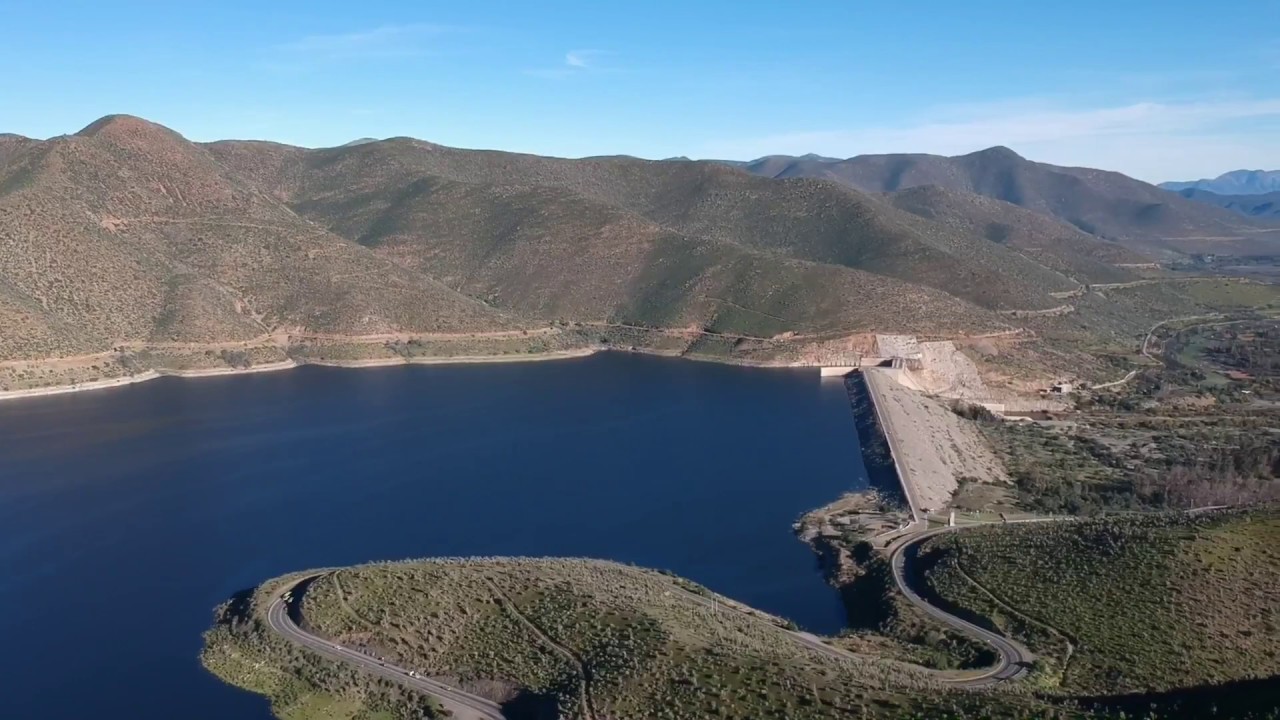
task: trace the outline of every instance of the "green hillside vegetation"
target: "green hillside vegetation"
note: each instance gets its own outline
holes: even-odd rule
[[[0,360],[34,360],[109,352],[123,345],[186,343],[194,353],[286,333],[368,336],[404,333],[467,333],[543,327],[558,321],[701,328],[762,339],[787,333],[886,331],[953,334],[1007,330],[1011,312],[1053,308],[1077,284],[1070,265],[1051,266],[959,224],[937,222],[835,183],[810,180],[771,181],[713,163],[605,158],[573,160],[446,148],[403,138],[317,151],[258,142],[192,143],[166,128],[129,116],[107,116],[73,135],[39,141],[13,136],[0,137],[0,233],[16,240],[0,248],[0,318],[11,331],[0,338]],[[92,379],[89,365],[57,375],[65,380]]]
[[[1252,308],[1263,309],[1280,309],[1280,285],[1223,280],[1206,280],[1188,283],[1186,290],[1187,294],[1204,305],[1229,309]]]
[[[1040,657],[1040,679],[1062,693],[1097,695],[1168,690],[1280,675],[1280,607],[1273,601],[1280,590],[1280,507],[1268,506],[1260,509],[1206,513],[1141,515],[1041,524],[999,526],[944,534],[928,541],[921,551],[929,585],[948,602],[1024,639]]]
[[[1044,717],[1046,707],[1024,696],[993,697],[948,691],[911,667],[879,661],[832,658],[804,647],[766,616],[750,616],[723,605],[718,611],[697,600],[706,590],[671,576],[601,561],[489,559],[485,560],[439,560],[355,567],[326,573],[307,588],[300,609],[308,630],[505,703],[515,717],[653,718],[747,718],[950,717]],[[207,635],[203,663],[222,679],[270,697],[277,716],[303,718],[308,705],[353,707],[401,718],[422,710],[424,704],[291,646],[263,626],[265,606],[291,583],[283,577],[219,609],[219,623]]]
[[[778,256],[725,241],[680,234],[633,213],[553,187],[512,187],[467,184],[428,176],[393,191],[388,188],[364,194],[297,203],[294,208],[401,264],[433,275],[462,292],[543,322],[564,319],[633,322],[663,327],[704,326],[714,330],[767,337],[787,331],[837,330],[897,307],[893,318],[904,327],[961,328],[972,324],[994,326],[997,321],[979,309],[940,292],[854,268]]]
[[[1074,288],[1072,281],[988,240],[924,222],[874,198],[832,184],[810,181],[770,182],[711,163],[646,161],[629,158],[558,159],[499,152],[456,150],[403,138],[349,148],[307,151],[243,143],[214,143],[209,150],[242,173],[258,179],[264,190],[286,197],[296,211],[368,246],[413,244],[413,257],[449,260],[480,235],[486,247],[497,241],[503,254],[548,249],[556,257],[556,245],[571,240],[580,252],[585,238],[594,240],[596,257],[577,259],[578,264],[592,262],[590,278],[618,271],[602,261],[622,262],[638,254],[651,277],[657,272],[687,293],[697,292],[700,267],[661,263],[662,256],[644,257],[645,238],[659,235],[692,249],[676,252],[732,264],[735,254],[729,248],[764,254],[759,280],[769,282],[766,261],[791,259],[857,270],[931,288],[991,309],[1050,307],[1047,291]],[[463,277],[483,281],[497,269],[472,263]],[[882,279],[875,291],[918,294]],[[636,249],[616,242],[634,234],[641,241]],[[993,255],[1007,270],[999,273],[990,265]]]
[[[166,129],[135,118],[109,116],[74,135],[26,145],[0,165],[0,235],[9,241],[0,245],[0,318],[10,330],[0,335],[0,359],[44,358],[108,350],[121,341],[205,342],[247,340],[284,327],[356,335],[403,329],[444,332],[505,329],[519,326],[511,318],[424,275],[411,272],[302,219],[285,206],[235,178],[207,152]]]
[[[1127,282],[1135,277],[1127,266],[1151,261],[1149,257],[1087,232],[1039,208],[1025,208],[969,188],[914,187],[883,198],[804,178],[769,182],[714,163],[604,158],[569,160],[499,152],[458,150],[402,138],[348,148],[310,151],[262,143],[224,142],[206,146],[222,161],[301,214],[390,258],[448,278],[450,285],[539,316],[588,308],[589,313],[639,321],[698,322],[721,331],[754,334],[788,329],[886,329],[886,318],[899,328],[985,327],[1013,322],[1050,338],[1066,337],[1062,351],[1077,353],[1066,365],[1088,363],[1077,351],[1128,346],[1150,324],[1200,306],[1175,288],[1140,288],[1117,295],[1079,294],[1085,284]],[[1168,193],[1105,172],[1102,184],[1082,181],[1095,196],[1135,186],[1161,197]],[[1076,311],[1062,316],[1016,316],[1016,312],[1068,307]],[[636,238],[629,246],[599,238]]]
[[[1009,247],[1042,265],[1072,278],[1080,284],[1125,282],[1136,276],[1123,266],[1150,262],[1143,256],[1116,244],[1103,242],[1071,225],[1051,216],[1025,209],[1011,203],[977,194],[945,189],[936,185],[921,185],[890,194],[890,201],[898,208],[953,228],[967,235],[983,237],[995,244]]]
[[[828,577],[840,590],[849,624],[836,641],[840,645],[856,652],[894,658],[917,665],[943,671],[970,671],[991,666],[997,659],[989,646],[931,618],[906,599],[894,580],[888,556],[872,550],[856,532],[847,531],[839,538],[831,538],[816,547],[824,549],[847,548],[854,561],[844,563],[842,577]]]
[[[1275,402],[1280,398],[1280,322],[1251,311],[1240,317],[1199,318],[1163,326],[1149,345],[1159,361],[1143,357],[1124,359],[1111,371],[1113,378],[1130,365],[1140,370],[1127,382],[1103,390],[1078,392],[1074,410],[1054,413],[1052,423],[1003,422],[990,415],[977,415],[977,425],[1002,459],[1023,505],[1039,512],[1089,514],[1107,510],[1167,509],[1280,500],[1280,419]],[[1254,283],[1189,282],[1221,293],[1270,287]]]
[[[227,141],[201,145],[139,118],[109,115],[75,134],[43,141],[0,135],[0,237],[0,294],[0,387],[10,390],[138,375],[149,370],[218,369],[202,360],[228,350],[297,361],[367,362],[408,356],[383,344],[429,343],[421,357],[467,356],[450,338],[582,326],[602,329],[597,338],[555,347],[591,348],[619,327],[651,329],[651,340],[610,346],[742,360],[813,360],[820,340],[871,332],[903,332],[951,338],[1029,330],[1010,370],[1037,378],[1059,368],[1094,368],[1090,355],[1117,353],[1153,323],[1184,311],[1261,302],[1262,289],[1134,286],[1088,292],[1100,282],[1127,283],[1144,257],[1066,222],[1045,206],[989,193],[987,184],[941,183],[925,189],[905,170],[894,194],[868,193],[830,179],[761,177],[714,162],[607,157],[576,160],[447,148],[403,137],[317,151],[264,142]],[[1050,185],[1083,183],[1093,198],[1132,187],[1108,173],[1092,180],[1061,167]],[[1048,168],[997,154],[990,162],[1033,179]],[[547,346],[539,341],[520,346],[504,335],[504,354],[526,354]],[[312,352],[316,335],[332,347],[330,354]]]

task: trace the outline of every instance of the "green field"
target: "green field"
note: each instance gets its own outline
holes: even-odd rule
[[[926,575],[931,586],[942,598],[1024,639],[1040,657],[1040,683],[1071,694],[1109,694],[1166,690],[1280,675],[1280,508],[1270,506],[1248,511],[1223,511],[1195,516],[1183,514],[1132,515],[1070,522],[1000,526],[945,535],[926,542],[922,557],[931,566]]]
[[[1244,308],[1265,308],[1280,307],[1280,285],[1265,284],[1224,278],[1216,280],[1206,280],[1187,283],[1184,291],[1196,301],[1208,307],[1230,310]]]

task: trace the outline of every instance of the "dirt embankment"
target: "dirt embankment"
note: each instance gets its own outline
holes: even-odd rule
[[[981,482],[1006,482],[1007,477],[1001,464],[981,435],[942,403],[898,383],[888,370],[875,368],[864,371],[865,379],[895,460],[903,487],[914,508],[921,512],[934,512],[946,509],[961,477],[971,477]]]
[[[983,482],[1005,482],[1007,474],[983,437],[945,404],[898,383],[899,370],[874,368],[851,374],[845,380],[868,479],[867,491],[848,494],[803,516],[795,525],[796,533],[815,550],[830,582],[842,588],[863,574],[863,563],[850,556],[850,549],[866,542],[870,548],[922,518],[924,513],[947,509],[962,477],[971,477]]]

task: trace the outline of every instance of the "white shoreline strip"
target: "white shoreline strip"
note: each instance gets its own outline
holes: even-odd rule
[[[285,370],[306,365],[349,368],[370,368],[412,365],[454,365],[548,361],[584,357],[607,350],[757,368],[811,368],[817,370],[818,365],[783,361],[760,361],[692,355],[643,349],[625,350],[595,346],[573,349],[524,354],[425,357],[409,358],[398,357],[357,360],[330,360],[306,359],[300,362],[293,359],[248,367],[243,369],[228,367],[183,370],[173,369],[148,370],[133,376],[55,386],[5,391],[0,391],[0,401],[112,388],[142,382],[160,377],[199,378]]]
[[[111,388],[148,381],[162,376],[156,370],[149,370],[136,375],[118,378],[89,381],[68,385],[5,391],[0,391],[0,400],[63,394],[85,391]]]
[[[298,367],[299,363],[289,358],[288,360],[251,366],[243,369],[231,367],[179,370],[162,369],[155,371],[160,376],[167,376],[187,378],[209,377],[213,376],[245,374],[283,370]]]
[[[470,356],[407,359],[397,358],[345,361],[305,361],[300,363],[292,359],[242,368],[233,367],[180,370],[172,369],[150,370],[128,377],[89,381],[65,385],[5,391],[0,391],[0,401],[65,394],[112,388],[143,382],[166,376],[190,379],[209,377],[237,375],[285,370],[305,365],[315,365],[331,367],[360,368],[383,367],[402,365],[429,365],[493,363],[545,361],[589,356],[597,352],[598,348],[583,348],[570,350],[520,355]]]
[[[540,353],[483,356],[420,357],[416,358],[379,358],[364,360],[343,361],[339,360],[308,360],[301,364],[335,367],[360,368],[406,365],[432,365],[531,362],[583,357],[595,354],[600,349],[592,347]]]

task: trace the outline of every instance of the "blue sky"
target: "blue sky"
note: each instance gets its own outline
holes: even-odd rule
[[[443,144],[576,156],[599,154],[747,158],[773,153],[847,156],[871,152],[962,153],[1001,143],[1045,162],[1105,167],[1150,180],[1196,178],[1240,167],[1280,167],[1280,1],[1246,0],[1220,6],[1200,0],[1035,2],[698,0],[634,2],[426,2],[271,2],[35,2],[5,0],[0,26],[0,129],[40,138],[74,131],[106,113],[131,113],[165,124],[192,139],[257,138],[319,147],[358,138],[408,135]]]

